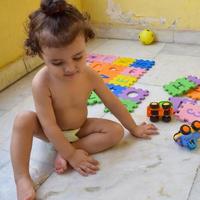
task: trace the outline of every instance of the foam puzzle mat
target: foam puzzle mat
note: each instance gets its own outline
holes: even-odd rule
[[[95,70],[102,78],[107,87],[119,98],[123,105],[125,105],[129,112],[133,112],[138,106],[138,104],[142,102],[145,98],[145,97],[149,95],[149,91],[143,89],[132,87],[137,81],[139,79],[155,65],[155,61],[151,60],[135,59],[135,58],[115,56],[111,55],[93,54],[89,54],[87,57],[87,64]],[[88,105],[93,105],[98,103],[102,103],[99,97],[93,91],[88,100]],[[103,112],[110,112],[106,107]]]
[[[178,79],[163,86],[164,88],[169,94],[173,96],[169,98],[169,101],[171,101],[173,105],[174,109],[174,113],[177,119],[184,122],[191,124],[192,122],[196,120],[200,120],[200,107],[198,104],[198,100],[200,100],[200,78],[199,78],[195,76],[186,76],[188,77],[183,77]]]

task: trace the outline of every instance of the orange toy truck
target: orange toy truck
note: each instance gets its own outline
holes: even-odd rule
[[[150,121],[155,122],[159,121],[160,119],[165,122],[170,122],[171,120],[171,116],[172,116],[174,112],[173,107],[171,102],[167,101],[162,101],[158,102],[151,102],[147,108],[147,116],[150,117]]]

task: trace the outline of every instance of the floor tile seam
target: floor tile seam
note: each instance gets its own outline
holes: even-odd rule
[[[174,54],[176,53],[173,54],[162,52],[161,51],[159,55],[164,55],[177,56],[183,57],[188,56],[186,57],[200,58],[200,56],[191,55],[183,54]]]
[[[190,198],[190,197],[192,193],[193,187],[198,176],[198,174],[200,171],[200,165],[199,165],[196,170],[196,171],[192,184],[190,188],[190,190],[188,194],[187,200],[193,200],[191,199]]]
[[[165,42],[163,46],[155,55],[154,57],[153,55],[153,59],[156,59],[161,52],[162,52],[166,45],[166,44]]]
[[[148,86],[161,87],[162,89],[163,85],[153,84],[145,82],[139,81],[140,82],[136,82],[141,85]]]
[[[51,177],[55,174],[57,173],[53,171],[45,178],[47,179],[44,179],[40,184],[39,182],[38,186],[36,190],[39,190],[42,185],[45,184],[46,181],[50,179],[51,179]]]

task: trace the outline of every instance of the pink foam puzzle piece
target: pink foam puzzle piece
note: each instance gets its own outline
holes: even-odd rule
[[[115,61],[118,57],[117,56],[109,55],[94,54],[89,54],[87,57],[87,61],[88,63],[97,62],[111,63]]]
[[[196,104],[194,105],[190,103],[182,103],[180,107],[179,108],[177,113],[175,113],[175,116],[180,120],[186,122],[191,123],[196,120],[200,120],[200,106]]]
[[[140,68],[128,67],[123,70],[121,74],[133,76],[137,78],[140,78],[146,71],[147,70]]]

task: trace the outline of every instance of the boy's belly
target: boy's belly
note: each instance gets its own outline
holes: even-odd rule
[[[85,109],[69,109],[64,112],[62,112],[62,111],[56,114],[56,119],[58,124],[62,131],[63,130],[71,130],[80,128],[86,120],[87,118],[87,108]]]

